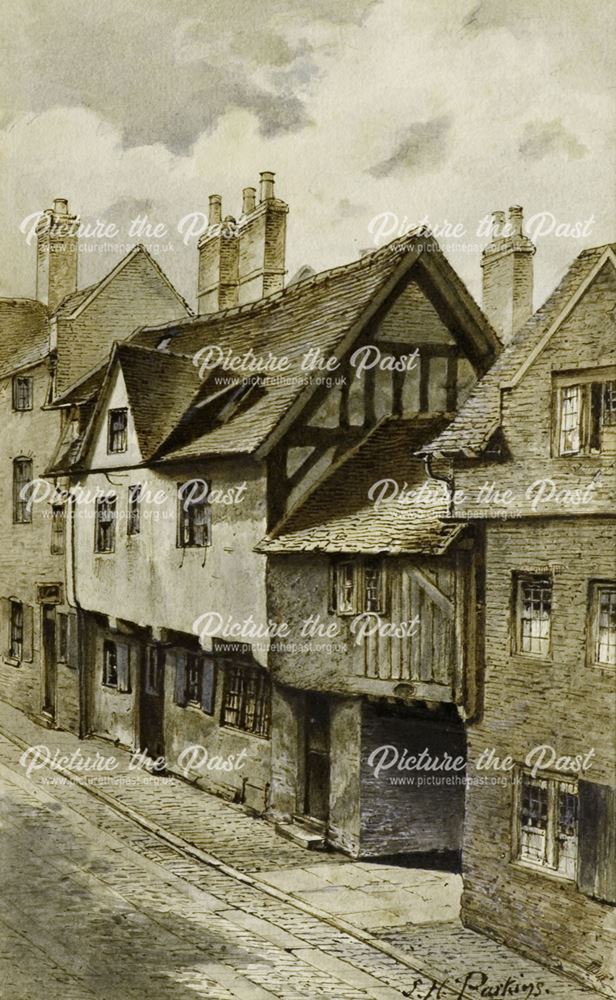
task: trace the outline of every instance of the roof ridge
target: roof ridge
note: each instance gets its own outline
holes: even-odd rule
[[[201,314],[158,325],[145,326],[141,329],[148,331],[165,330],[176,326],[180,328],[206,326],[230,317],[266,311],[289,297],[301,297],[306,291],[354,269],[361,270],[374,264],[377,259],[402,256],[406,249],[406,245],[421,236],[426,236],[436,239],[428,228],[419,226],[400,237],[353,260],[321,271],[303,281],[287,285],[281,289],[257,300],[217,311],[213,313]]]

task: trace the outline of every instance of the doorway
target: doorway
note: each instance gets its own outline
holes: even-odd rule
[[[328,698],[318,694],[307,694],[306,699],[305,722],[305,794],[304,813],[307,818],[314,820],[326,826],[329,816],[330,778],[330,721]]]
[[[42,710],[51,720],[55,722],[56,709],[57,669],[56,646],[56,610],[54,605],[42,605],[43,673],[43,701]]]
[[[149,645],[143,650],[140,684],[139,741],[140,749],[145,752],[152,758],[164,757],[164,673],[165,653],[162,647],[154,645]]]

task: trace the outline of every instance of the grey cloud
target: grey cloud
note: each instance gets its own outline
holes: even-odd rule
[[[571,131],[564,126],[561,119],[557,118],[550,121],[537,121],[527,123],[523,131],[519,144],[519,153],[524,159],[537,161],[554,154],[564,156],[569,160],[580,159],[587,155],[589,150]]]
[[[394,174],[418,174],[439,166],[443,161],[447,153],[452,122],[450,115],[443,115],[421,122],[414,122],[402,133],[394,150],[390,156],[369,168],[368,172],[374,177],[385,177]]]
[[[55,106],[84,106],[119,128],[125,147],[161,142],[174,152],[185,153],[200,135],[214,127],[221,116],[235,106],[255,113],[263,135],[299,131],[311,121],[306,109],[307,90],[318,73],[309,41],[310,25],[317,21],[348,27],[361,23],[379,0],[315,0],[307,6],[303,0],[229,0],[205,4],[198,0],[108,0],[103,4],[85,0],[56,0],[52,6],[33,0],[6,0],[5,37],[11,37],[0,62],[0,87],[12,116],[25,111],[39,113]]]

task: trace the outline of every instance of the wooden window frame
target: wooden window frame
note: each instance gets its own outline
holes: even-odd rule
[[[223,666],[223,694],[221,710],[221,726],[237,730],[262,739],[269,739],[271,728],[271,679],[269,673],[258,664],[245,662],[237,658],[225,658]]]
[[[113,640],[109,639],[105,639],[103,643],[103,662],[102,683],[104,687],[111,688],[117,691],[118,685],[118,674],[117,643]],[[113,670],[110,669],[110,660],[113,656]]]
[[[185,549],[190,548],[204,549],[212,546],[212,510],[207,498],[210,494],[210,482],[205,480],[207,487],[207,497],[195,503],[187,504],[181,492],[187,483],[177,483],[177,528],[176,547]],[[203,512],[203,522],[199,525],[195,521],[196,511]],[[203,541],[196,541],[196,529],[203,529]]]
[[[118,454],[126,452],[128,448],[128,407],[116,407],[108,410],[107,454]],[[123,414],[123,427],[118,428],[114,426],[114,420],[118,414]]]
[[[15,374],[12,380],[12,407],[14,411],[19,412],[31,411],[33,408],[33,376]],[[21,393],[19,383],[24,383],[28,386],[24,395]],[[25,405],[23,405],[23,398],[25,394]]]
[[[604,446],[605,427],[616,428],[616,366],[607,366],[603,368],[585,369],[564,373],[553,373],[552,380],[553,402],[553,415],[552,454],[557,457],[589,457],[601,455],[606,450]],[[566,390],[577,389],[578,401],[578,449],[563,449],[563,396]]]
[[[126,524],[127,536],[133,536],[141,533],[141,496],[142,488],[141,484],[128,485],[127,502],[127,515]]]
[[[513,572],[512,603],[513,634],[512,639],[513,652],[518,656],[540,661],[550,661],[552,656],[553,606],[553,580],[549,574],[538,572]],[[539,651],[528,650],[523,648],[523,623],[525,619],[523,615],[523,589],[525,585],[532,585],[539,586],[543,583],[549,585],[550,599],[550,607],[548,621],[547,649]]]
[[[96,499],[95,507],[94,530],[94,550],[96,554],[110,554],[115,553],[117,510],[117,496],[111,494],[104,497],[100,497]],[[101,519],[101,511],[104,506],[110,508],[111,514],[109,521],[111,527],[108,529],[110,538],[110,543],[104,547],[100,544],[103,537],[101,533],[102,520]]]
[[[571,883],[576,883],[579,858],[579,805],[578,784],[576,776],[561,773],[541,772],[533,778],[531,771],[519,764],[513,773],[515,778],[512,817],[512,859],[513,863],[528,871],[537,872]],[[524,786],[526,780],[530,784],[545,785],[547,796],[544,860],[538,861],[524,857],[523,832],[522,822],[523,818]],[[574,796],[576,801],[575,834],[576,848],[574,872],[569,873],[559,868],[560,860],[560,846],[562,842],[561,799],[562,794]]]
[[[601,593],[607,592],[616,594],[616,580],[592,580],[589,584],[587,640],[587,661],[589,665],[598,669],[613,669],[616,665],[616,659],[612,662],[598,660],[597,655],[599,640],[600,619],[601,611]]]
[[[9,624],[9,656],[20,662],[24,659],[24,607],[23,602],[10,597],[9,602],[10,607]]]
[[[26,456],[17,456],[13,461],[12,465],[13,473],[13,524],[32,524],[32,509],[27,500],[21,499],[21,493],[24,487],[33,481],[33,460]],[[28,468],[29,472],[27,476],[18,473],[18,470],[23,470]]]
[[[386,613],[387,604],[386,593],[386,572],[384,560],[377,558],[344,558],[333,561],[330,566],[330,600],[329,611],[339,616],[353,616],[366,612],[382,615]],[[368,607],[368,572],[373,569],[378,573],[376,590],[378,595],[377,607]],[[341,600],[341,580],[342,572],[350,572],[351,578],[351,599],[343,604]]]
[[[51,527],[50,554],[61,555],[65,553],[65,530],[66,512],[65,505],[62,501],[61,503],[55,503],[51,505]]]

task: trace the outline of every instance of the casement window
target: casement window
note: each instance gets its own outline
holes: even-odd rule
[[[17,411],[24,411],[31,410],[33,406],[33,378],[30,376],[23,376],[15,375],[12,381],[12,401],[13,409]]]
[[[9,640],[9,655],[16,660],[22,660],[24,649],[24,623],[23,604],[19,601],[11,599],[9,603],[10,607],[10,621],[9,625],[10,629]]]
[[[227,659],[224,664],[223,703],[221,721],[223,725],[244,731],[265,738],[269,738],[271,717],[271,686],[269,674],[257,665]]]
[[[516,612],[516,649],[518,653],[545,658],[549,656],[551,645],[552,584],[550,577],[534,574],[519,574],[514,577]]]
[[[65,505],[61,503],[51,505],[51,543],[50,548],[51,554],[63,554],[65,550]]]
[[[108,445],[107,449],[108,453],[119,453],[127,451],[127,435],[128,413],[127,408],[115,408],[108,411]]]
[[[578,794],[576,781],[559,778],[535,777],[523,770],[519,787],[518,812],[516,822],[517,858],[521,863],[541,868],[568,879],[575,879],[578,851]]]
[[[199,494],[196,495],[195,500],[191,500],[192,487],[186,488],[186,484],[178,484],[178,528],[177,545],[182,548],[203,547],[211,545],[211,508],[206,499],[199,499]],[[209,495],[209,488],[206,494]]]
[[[215,667],[214,658],[207,654],[180,650],[175,654],[176,670],[175,703],[183,707],[189,705],[200,708],[204,712],[210,715],[214,713],[215,690]]]
[[[590,644],[591,664],[601,666],[611,666],[616,665],[616,582],[597,582],[590,585]]]
[[[384,568],[379,560],[340,560],[332,564],[331,579],[331,610],[341,616],[366,612],[385,613],[385,603]]]
[[[117,650],[116,643],[110,640],[105,640],[103,648],[103,685],[110,687],[117,687],[118,680],[117,661]]]
[[[114,688],[121,693],[129,693],[131,689],[130,684],[130,665],[129,648],[128,643],[105,640],[103,646],[103,674],[102,681],[104,686]]]
[[[28,502],[28,492],[27,488],[32,481],[33,475],[33,466],[31,458],[19,457],[13,460],[13,522],[23,524],[32,522],[32,509]]]
[[[115,547],[115,538],[116,508],[117,498],[113,495],[97,498],[95,512],[95,551],[98,553],[109,553],[114,551]]]
[[[609,379],[606,371],[596,370],[590,373],[579,373],[574,376],[555,376],[555,386],[557,421],[555,453],[562,455],[589,455],[616,450],[616,373],[610,368],[609,373],[615,376]]]
[[[130,485],[128,489],[127,518],[127,535],[134,535],[140,533],[141,516],[141,485]]]
[[[65,613],[58,612],[56,616],[57,628],[57,661],[66,663],[68,659],[68,615]]]

